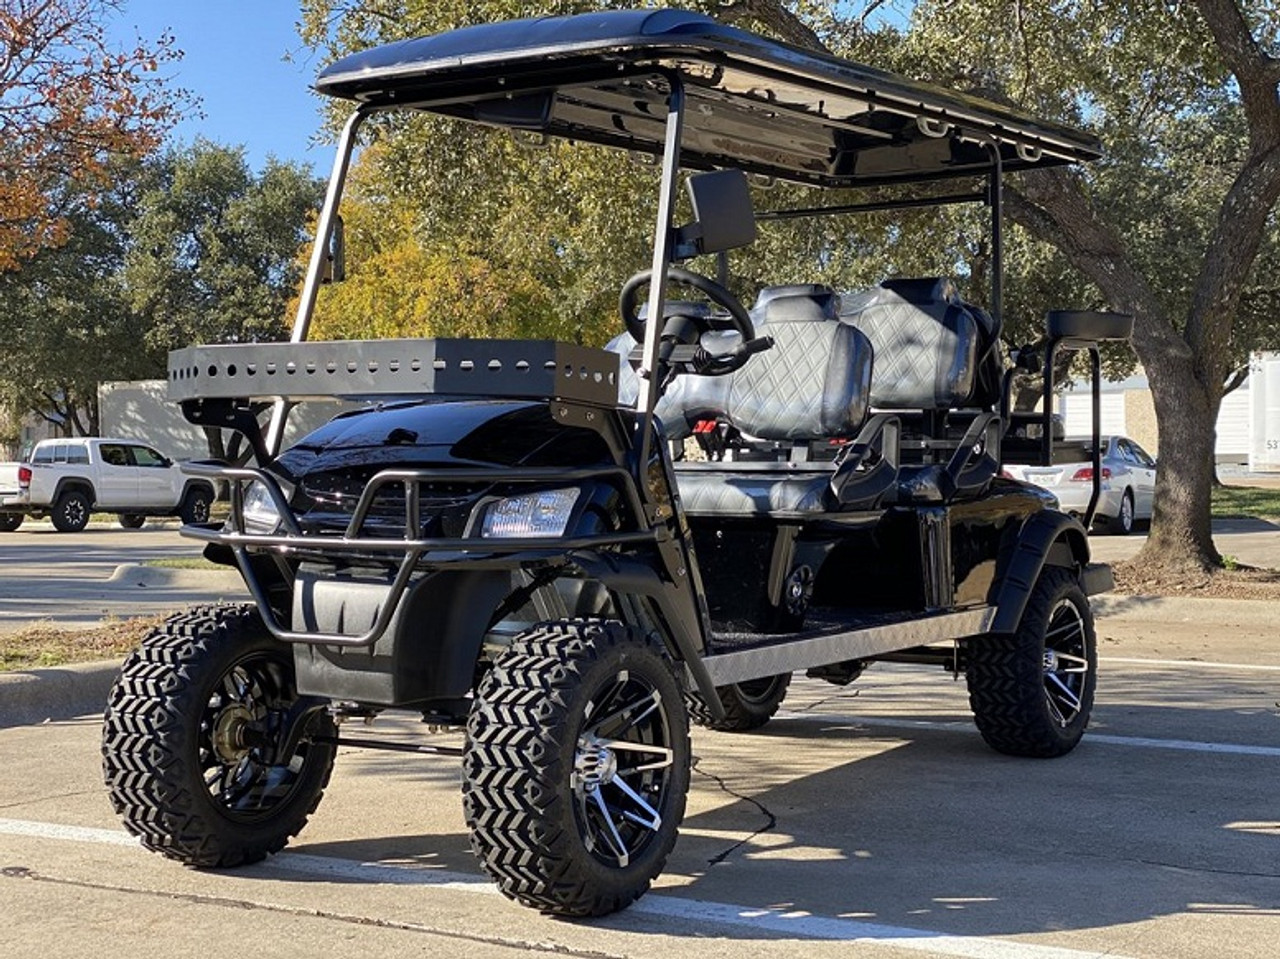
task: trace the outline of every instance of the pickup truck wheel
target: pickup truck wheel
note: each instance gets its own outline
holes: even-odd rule
[[[180,517],[183,523],[190,524],[209,522],[212,494],[206,489],[198,487],[190,490],[183,501],[180,512]]]
[[[644,893],[662,868],[676,840],[690,779],[690,747],[687,718],[676,673],[660,644],[619,623],[579,620],[538,625],[518,636],[481,681],[469,718],[463,781],[464,809],[473,851],[507,897],[545,912],[563,916],[600,916],[622,909]]]
[[[335,754],[336,729],[330,715],[298,698],[291,649],[270,636],[252,604],[199,607],[172,617],[151,632],[125,663],[109,694],[102,735],[103,773],[113,807],[143,846],[190,866],[225,867],[255,862],[281,849],[304,825],[318,803],[329,778]]]
[[[12,532],[17,530],[22,524],[24,517],[22,513],[0,513],[0,532]]]
[[[128,529],[140,529],[145,525],[146,518],[143,514],[133,514],[123,513],[118,515],[118,521],[121,527]]]
[[[725,716],[723,720],[714,719],[705,701],[697,693],[689,694],[688,703],[691,718],[698,725],[718,731],[743,732],[757,729],[765,725],[776,713],[785,697],[792,677],[790,672],[764,678],[717,688],[718,696],[724,708]]]
[[[1090,719],[1096,680],[1096,640],[1090,606],[1072,571],[1046,566],[1034,586],[1015,634],[1004,636],[988,636],[971,642],[968,649],[967,682],[976,724],[987,744],[1004,754],[1032,757],[1056,757],[1071,751],[1080,740]]]
[[[55,503],[51,512],[51,520],[56,529],[61,532],[80,532],[87,526],[91,511],[88,497],[80,490],[72,490],[63,493]]]

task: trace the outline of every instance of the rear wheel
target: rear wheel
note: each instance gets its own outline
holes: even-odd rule
[[[25,516],[20,513],[0,513],[0,532],[12,532],[17,530],[21,525]]]
[[[1059,567],[1045,567],[1034,586],[1015,634],[986,636],[969,644],[966,670],[970,702],[979,731],[990,746],[1005,754],[1034,757],[1056,757],[1071,751],[1080,740],[1090,719],[1096,680],[1096,642],[1091,610],[1073,572]]]
[[[204,523],[209,521],[212,501],[212,495],[210,491],[200,486],[189,490],[183,501],[180,511],[180,517],[183,523],[188,524]]]
[[[61,532],[80,532],[87,526],[90,516],[91,508],[89,499],[86,494],[78,490],[72,490],[62,493],[54,504],[51,514],[51,520],[56,529]]]
[[[689,709],[691,717],[698,725],[718,731],[741,732],[754,730],[763,726],[775,715],[786,695],[791,679],[790,672],[773,676],[717,688],[717,693],[725,713],[724,719],[715,719],[704,700],[695,693],[689,696]]]
[[[1128,535],[1133,531],[1135,523],[1135,512],[1134,497],[1131,490],[1126,489],[1123,494],[1118,514],[1115,518],[1109,521],[1108,531],[1116,535]]]
[[[283,847],[303,827],[320,800],[333,766],[336,730],[328,713],[310,708],[296,693],[291,649],[270,636],[253,606],[201,607],[172,617],[152,632],[126,661],[109,695],[103,726],[102,752],[104,777],[112,804],[127,829],[148,848],[193,867],[225,867],[255,862]]]
[[[142,528],[147,518],[141,514],[135,514],[123,513],[118,515],[117,519],[121,527],[128,529],[137,529]]]
[[[599,916],[624,908],[647,890],[673,848],[684,809],[690,774],[688,725],[678,678],[662,647],[619,623],[571,621],[538,625],[517,638],[481,681],[469,719],[463,783],[464,809],[473,851],[507,897],[558,916]]]

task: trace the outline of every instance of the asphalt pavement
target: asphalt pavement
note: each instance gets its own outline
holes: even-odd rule
[[[148,567],[142,564],[157,560],[193,560],[200,557],[203,544],[180,537],[176,521],[162,524],[150,522],[140,530],[125,530],[113,525],[93,524],[80,533],[58,533],[49,522],[28,521],[16,532],[0,534],[0,635],[42,621],[68,626],[92,626],[110,617],[119,619],[179,609],[196,602],[248,598],[242,582],[236,572]]]

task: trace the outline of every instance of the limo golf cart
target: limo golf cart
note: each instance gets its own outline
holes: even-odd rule
[[[1037,488],[1001,477],[1002,458],[1052,459],[1051,409],[1024,415],[1008,409],[1014,368],[1051,369],[1058,350],[1088,350],[1129,334],[1129,318],[1081,310],[1050,313],[1042,351],[1007,360],[1001,344],[1001,185],[1004,174],[1096,158],[1092,138],[1007,108],[750,34],[685,11],[651,9],[489,24],[367,49],[322,71],[318,91],[351,101],[290,343],[191,346],[170,354],[168,391],[192,423],[238,430],[256,452],[253,466],[188,465],[189,472],[230,486],[229,519],[182,527],[215,562],[238,567],[254,602],[194,608],[155,630],[126,662],[108,701],[101,750],[113,807],[144,846],[192,866],[225,868],[280,850],[316,810],[340,745],[405,746],[340,734],[344,721],[400,709],[466,735],[409,748],[462,758],[462,800],[474,853],[506,896],[552,914],[590,917],[623,908],[647,890],[675,845],[690,781],[690,719],[718,730],[750,731],[773,717],[795,671],[843,685],[880,659],[940,666],[965,676],[976,725],[992,748],[1015,756],[1058,757],[1076,746],[1089,720],[1095,684],[1095,638],[1088,597],[1111,587],[1110,570],[1091,561],[1084,527]],[[316,342],[306,338],[318,288],[342,263],[339,203],[361,124],[388,110],[420,111],[539,136],[605,145],[653,157],[658,201],[651,260],[621,289],[619,335],[608,350],[558,342],[446,339]],[[732,258],[769,220],[966,202],[985,205],[994,269],[980,309],[949,278],[888,278],[871,289],[838,292],[814,283],[768,286],[743,301],[730,289]],[[864,202],[753,210],[750,177],[835,189],[875,188]],[[292,403],[316,398],[364,403],[282,450],[284,420]],[[676,222],[680,191],[688,190],[692,220]],[[710,255],[716,266],[694,273],[689,261]]]

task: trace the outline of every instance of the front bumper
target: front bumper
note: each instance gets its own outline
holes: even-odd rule
[[[419,574],[447,569],[510,570],[553,564],[569,565],[573,552],[658,544],[658,530],[646,529],[561,537],[419,537],[422,487],[436,482],[541,486],[603,481],[616,485],[634,517],[645,516],[633,476],[622,467],[552,468],[461,469],[455,468],[389,469],[376,473],[366,485],[345,529],[340,535],[305,532],[275,477],[262,470],[191,462],[182,468],[188,474],[226,482],[231,493],[231,513],[225,525],[184,525],[181,535],[229,548],[269,631],[283,642],[371,649],[392,625],[407,589]],[[372,622],[356,635],[329,628],[296,629],[280,624],[251,560],[251,553],[273,553],[281,557],[327,564],[364,564],[384,567],[392,576]],[[371,511],[381,489],[395,484],[404,487],[404,537],[367,535]],[[281,520],[275,532],[265,534],[246,531],[243,494],[253,482],[265,487]]]

